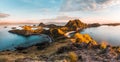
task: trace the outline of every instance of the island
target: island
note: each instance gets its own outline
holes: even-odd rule
[[[33,29],[32,30],[33,26],[27,26],[26,24],[24,27],[23,25],[21,30],[17,29],[18,28],[10,30],[9,32],[12,33],[24,36],[38,35],[43,34],[48,35],[54,41],[50,42],[45,42],[41,43],[28,47],[17,47],[16,50],[12,51],[1,51],[0,54],[0,62],[34,62],[120,62],[120,47],[118,46],[113,46],[106,42],[102,42],[100,43],[96,41],[88,34],[81,34],[80,31],[82,31],[84,29],[92,27],[96,27],[101,26],[101,24],[95,23],[91,24],[87,24],[82,22],[78,19],[74,19],[76,20],[71,20],[63,26],[58,26],[53,24],[47,25],[43,23],[41,23],[35,28],[37,29]],[[48,29],[43,29],[45,28],[50,28]]]

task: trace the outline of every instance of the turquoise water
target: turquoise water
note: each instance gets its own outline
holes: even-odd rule
[[[94,39],[99,42],[105,41],[112,45],[116,45],[120,46],[120,26],[99,26],[101,27],[89,28],[85,29],[80,33],[87,33],[91,35],[93,39]]]
[[[46,41],[50,41],[49,40],[46,36],[47,35],[40,34],[42,35],[35,35],[27,37],[26,37],[19,35],[10,33],[7,31],[11,30],[11,27],[15,27],[20,28],[19,26],[15,25],[8,25],[7,28],[4,28],[3,24],[1,27],[0,25],[0,51],[5,50],[14,50],[15,48],[16,47],[21,46],[25,47],[30,46],[34,44]]]

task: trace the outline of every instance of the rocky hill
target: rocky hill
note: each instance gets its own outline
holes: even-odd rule
[[[82,22],[78,19],[74,19],[76,20],[71,20],[64,26],[67,27],[72,30],[82,29],[87,27],[87,24]]]

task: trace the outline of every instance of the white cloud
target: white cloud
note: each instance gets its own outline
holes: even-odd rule
[[[0,13],[0,18],[4,18],[10,16],[9,14]]]
[[[61,8],[61,11],[75,11],[88,10],[94,10],[106,8],[111,6],[120,4],[120,0],[65,0],[65,1]]]

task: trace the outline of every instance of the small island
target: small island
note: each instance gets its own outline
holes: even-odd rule
[[[101,26],[100,24],[96,23],[91,24],[87,24],[82,22],[78,19],[74,19],[76,20],[71,20],[63,26],[58,26],[53,24],[47,25],[43,24],[45,23],[40,23],[37,27],[36,25],[36,29],[33,30],[34,26],[26,26],[28,25],[22,26],[22,29],[20,30],[16,28],[9,31],[11,33],[18,34],[16,35],[28,36],[44,34],[49,36],[52,40],[52,42],[45,42],[41,43],[28,47],[17,47],[16,50],[12,51],[4,51],[0,52],[1,56],[0,57],[0,61],[6,61],[11,62],[9,61],[22,62],[28,62],[32,61],[35,62],[43,61],[48,62],[46,61],[57,62],[55,61],[62,62],[89,62],[87,61],[96,62],[119,62],[120,60],[120,47],[118,46],[113,46],[106,42],[102,42],[100,43],[96,41],[88,34],[81,34],[80,32],[84,29],[92,27],[96,27]],[[50,28],[48,29],[43,29],[45,28]]]

